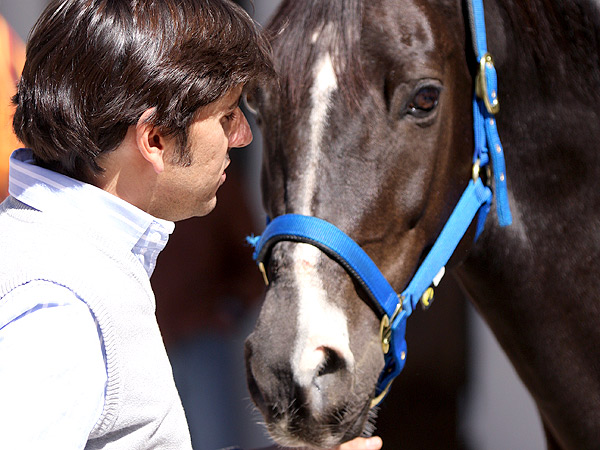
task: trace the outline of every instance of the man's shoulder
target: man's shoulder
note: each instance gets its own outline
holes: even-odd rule
[[[123,281],[129,276],[143,270],[130,251],[115,249],[107,238],[102,239],[85,227],[75,226],[60,219],[25,206],[16,199],[12,205],[6,205],[6,200],[0,209],[0,247],[2,254],[0,261],[0,295],[12,286],[35,280],[47,280],[73,289],[86,290],[90,287],[107,290],[105,279],[110,278],[115,284]]]
[[[112,244],[109,236],[103,236],[85,224],[84,220],[74,221],[61,215],[43,212],[28,206],[13,197],[8,197],[0,206],[0,245],[6,258],[14,267],[16,261],[26,261],[29,265],[37,266],[36,261],[44,260],[45,265],[49,259],[55,262],[49,266],[73,264],[78,267],[88,264],[99,264],[93,258],[101,258],[102,254],[113,262],[119,258],[113,254],[120,250]],[[128,256],[127,252],[123,253]]]
[[[38,266],[52,267],[59,263],[63,264],[72,261],[72,254],[81,254],[87,250],[85,240],[78,237],[76,233],[69,229],[68,224],[30,207],[12,197],[8,197],[0,206],[0,246],[3,256],[0,262],[0,267],[13,269],[27,266],[34,267]],[[54,261],[53,265],[50,261]]]
[[[34,240],[36,236],[44,234],[60,232],[61,228],[60,223],[55,220],[50,220],[50,217],[42,212],[33,208],[9,195],[0,205],[0,238],[9,243],[11,242],[21,244]],[[21,235],[26,235],[28,239],[25,242],[21,241],[15,242]],[[33,232],[37,228],[40,232]]]
[[[0,304],[0,328],[9,323],[33,312],[50,308],[73,307],[79,308],[83,306],[87,307],[75,293],[67,287],[61,284],[57,284],[50,280],[36,279],[12,286],[1,299]]]

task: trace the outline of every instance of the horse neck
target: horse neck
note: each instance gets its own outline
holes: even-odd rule
[[[500,66],[507,66],[503,69],[509,74],[516,71],[519,76],[517,86],[530,84],[529,88],[539,89],[540,93],[550,91],[553,95],[556,83],[567,86],[589,85],[592,80],[598,86],[600,82],[599,62],[597,56],[600,39],[600,4],[591,0],[492,0],[485,3],[489,45]],[[527,75],[530,83],[522,79]]]
[[[458,272],[462,283],[536,399],[554,399],[543,415],[560,433],[565,443],[586,431],[561,428],[561,417],[573,416],[597,400],[600,391],[588,396],[561,392],[561,399],[555,395],[574,378],[589,373],[597,377],[597,367],[578,367],[579,373],[564,364],[581,346],[575,336],[584,336],[596,344],[599,338],[597,301],[600,284],[596,262],[600,254],[600,119],[597,105],[600,100],[600,69],[597,55],[600,32],[598,6],[590,0],[485,0],[486,24],[488,31],[488,46],[495,59],[499,80],[500,111],[497,117],[499,134],[505,149],[510,206],[513,214],[513,225],[503,228],[498,227],[492,214],[488,219],[485,230]],[[600,352],[596,347],[579,360],[599,361]],[[563,341],[551,343],[541,336],[563,336]],[[568,448],[586,448],[583,438]]]
[[[562,101],[571,101],[572,105],[596,109],[600,95],[600,70],[598,57],[600,34],[600,7],[588,0],[567,1],[561,0],[494,0],[485,2],[489,47],[496,60],[499,76],[501,100],[506,104],[498,120],[502,120],[504,115],[529,114],[533,105],[544,103],[543,108]]]
[[[509,196],[514,221],[512,226],[500,229],[493,220],[486,223],[486,230],[476,247],[467,270],[473,292],[478,298],[489,297],[491,302],[502,293],[507,297],[523,297],[544,294],[556,298],[558,292],[546,293],[547,289],[568,287],[570,283],[555,287],[557,274],[562,277],[589,277],[580,273],[580,265],[570,263],[575,251],[586,257],[600,254],[600,239],[595,239],[600,222],[598,193],[600,188],[600,121],[598,105],[600,101],[600,68],[597,56],[600,39],[599,6],[589,0],[566,1],[562,0],[487,0],[485,4],[489,48],[495,59],[499,80],[500,112],[497,117],[499,133],[505,150]],[[548,273],[549,280],[539,276],[541,266]],[[587,283],[583,282],[575,289],[584,289]],[[586,286],[598,286],[597,280]],[[523,289],[512,289],[520,283]]]
[[[497,117],[499,130],[506,152],[509,187],[516,209],[529,209],[525,205],[536,204],[536,213],[553,216],[562,202],[570,202],[574,198],[564,193],[579,191],[600,192],[600,127],[596,126],[600,121],[598,105],[600,101],[600,61],[597,57],[600,40],[600,6],[589,0],[566,1],[562,0],[486,0],[486,23],[488,27],[488,45],[495,58],[499,79],[499,94],[501,109]],[[540,208],[540,201],[548,201],[548,209]],[[586,201],[591,202],[597,195],[590,195]]]

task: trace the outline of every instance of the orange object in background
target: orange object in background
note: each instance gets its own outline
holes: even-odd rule
[[[20,76],[25,60],[25,47],[23,42],[2,16],[0,16],[0,201],[4,199],[8,194],[8,165],[9,157],[13,150],[21,146],[12,129],[12,119],[14,112],[14,108],[11,103],[11,97],[16,93],[16,85]]]

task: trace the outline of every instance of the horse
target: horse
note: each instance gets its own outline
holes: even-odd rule
[[[470,22],[471,8],[466,0],[284,0],[266,27],[278,73],[276,82],[248,87],[247,96],[263,135],[262,194],[266,214],[272,219],[291,214],[321,219],[352,239],[373,261],[395,292],[402,292],[430,253],[465,190],[477,177],[494,193],[493,207],[483,226],[476,214],[445,265],[486,321],[537,405],[549,449],[600,449],[600,247],[600,59],[600,3],[592,0],[486,0],[484,16],[490,60],[486,64],[497,69],[497,91],[487,95],[496,110],[487,117],[497,128],[507,160],[500,174],[495,160],[493,175],[472,161],[475,142],[473,96],[482,64],[473,50],[476,38]],[[275,242],[263,264],[268,290],[256,324],[245,345],[248,388],[273,438],[283,445],[331,448],[354,437],[372,432],[374,405],[387,390],[379,387],[387,356],[382,349],[382,321],[368,291],[347,265],[312,242],[292,237]],[[508,202],[512,218],[510,227],[493,211]]]

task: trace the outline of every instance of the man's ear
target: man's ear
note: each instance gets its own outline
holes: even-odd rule
[[[136,125],[136,142],[138,149],[143,157],[153,166],[154,170],[157,174],[164,171],[164,161],[167,143],[164,137],[155,126],[151,124],[148,120],[155,111],[154,107],[143,112]]]

